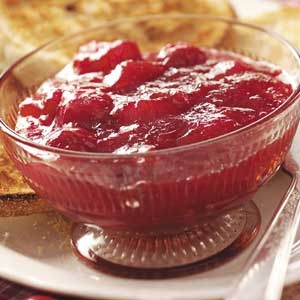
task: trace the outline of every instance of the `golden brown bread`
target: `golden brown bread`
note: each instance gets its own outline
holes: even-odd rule
[[[49,0],[45,1],[33,0],[0,0],[0,29],[6,37],[6,43],[4,43],[4,61],[9,64],[25,53],[50,40],[62,35],[67,34],[98,25],[105,21],[152,14],[189,13],[202,14],[209,14],[226,17],[234,17],[235,13],[227,0],[191,0],[187,1],[177,0],[89,0]],[[223,26],[208,27],[200,26],[198,30],[209,31],[212,38],[211,45],[215,43],[224,35],[226,28]],[[182,26],[175,20],[171,22],[167,21],[163,22],[163,26],[164,30],[159,33],[176,37],[176,33]],[[135,26],[132,30],[133,35],[145,36],[145,39],[152,39],[153,28],[144,28]],[[192,21],[191,23],[186,26],[193,26]]]
[[[18,195],[16,194],[24,195],[29,194],[31,195],[35,193],[30,188],[25,182],[23,178],[20,174],[19,171],[17,171],[12,163],[7,156],[2,146],[0,146],[0,199],[3,198],[3,195]],[[16,196],[11,196],[12,198],[16,198]]]
[[[50,206],[48,205],[46,201],[37,197],[31,188],[27,185],[19,171],[17,171],[12,163],[7,156],[2,146],[0,146],[0,217],[17,216],[22,215],[26,215],[38,212],[42,212],[51,210]]]

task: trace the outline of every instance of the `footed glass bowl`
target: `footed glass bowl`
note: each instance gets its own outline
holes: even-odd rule
[[[29,185],[42,197],[48,200],[54,207],[78,224],[73,230],[72,241],[78,253],[97,264],[105,263],[146,270],[165,269],[192,264],[216,254],[230,245],[238,238],[249,224],[249,211],[257,215],[257,210],[249,202],[258,188],[274,174],[282,162],[290,146],[298,124],[300,113],[299,91],[300,63],[297,51],[277,35],[252,26],[212,17],[189,15],[146,17],[120,21],[102,25],[94,29],[58,39],[34,51],[18,61],[3,74],[0,83],[0,122],[5,148],[18,169],[22,172]],[[80,45],[94,39],[99,40],[132,39],[142,46],[143,51],[154,50],[170,42],[185,41],[201,46],[225,49],[274,63],[287,72],[296,90],[283,105],[264,118],[239,130],[213,139],[184,146],[138,154],[119,155],[77,152],[38,145],[18,135],[14,130],[19,102],[34,91],[41,83],[61,70],[70,60]],[[251,229],[256,233],[258,216]]]

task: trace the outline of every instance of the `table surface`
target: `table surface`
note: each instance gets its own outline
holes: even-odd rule
[[[300,283],[296,283],[298,284],[289,285],[291,286],[286,286],[283,292],[282,300],[299,300],[300,298]]]
[[[44,293],[40,293],[36,291],[4,280],[0,280],[0,300],[25,300],[29,298],[33,295],[45,295]],[[288,286],[286,286],[283,291],[282,300],[299,300],[300,298],[300,283],[299,283]],[[72,298],[66,297],[59,297],[51,295],[47,295],[52,297],[57,300],[76,300],[73,296]],[[157,299],[152,299],[155,300],[159,300]]]

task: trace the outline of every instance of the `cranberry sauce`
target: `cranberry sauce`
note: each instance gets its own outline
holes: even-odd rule
[[[131,41],[98,42],[94,41],[81,47],[71,63],[56,76],[43,83],[36,93],[21,102],[16,128],[20,134],[38,143],[55,147],[81,151],[115,153],[123,154],[175,147],[209,139],[236,130],[265,116],[282,104],[292,92],[292,86],[279,78],[281,71],[264,63],[254,61],[228,52],[198,48],[190,44],[182,43],[167,45],[155,53],[141,53],[137,44]]]

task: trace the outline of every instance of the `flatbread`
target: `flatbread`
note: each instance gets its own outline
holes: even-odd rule
[[[28,215],[34,213],[47,211],[51,210],[51,209],[47,202],[37,197],[34,192],[26,183],[23,177],[18,170],[16,170],[14,166],[7,156],[2,146],[0,146],[0,217],[4,217],[24,215]]]
[[[16,60],[20,56],[44,43],[62,35],[68,34],[99,25],[104,22],[124,18],[157,14],[191,13],[196,14],[208,14],[232,18],[236,16],[229,2],[225,0],[191,0],[187,1],[177,0],[79,0],[69,0],[65,1],[55,0],[42,1],[38,0],[0,0],[0,28],[8,42],[3,44],[4,50],[3,50],[5,62],[9,64]],[[132,32],[132,39],[136,36],[143,37],[148,41],[153,43],[153,35],[163,38],[164,35],[175,38],[179,30],[186,30],[186,34],[190,34],[191,30],[186,29],[196,25],[192,22],[185,24],[175,21],[165,20],[144,28],[135,26],[129,30],[126,27],[126,32]],[[215,26],[200,26],[199,30],[210,32],[209,35],[202,35],[206,39],[210,38],[209,44],[214,45],[224,36],[226,29],[223,25]],[[164,28],[158,32],[157,27]]]

